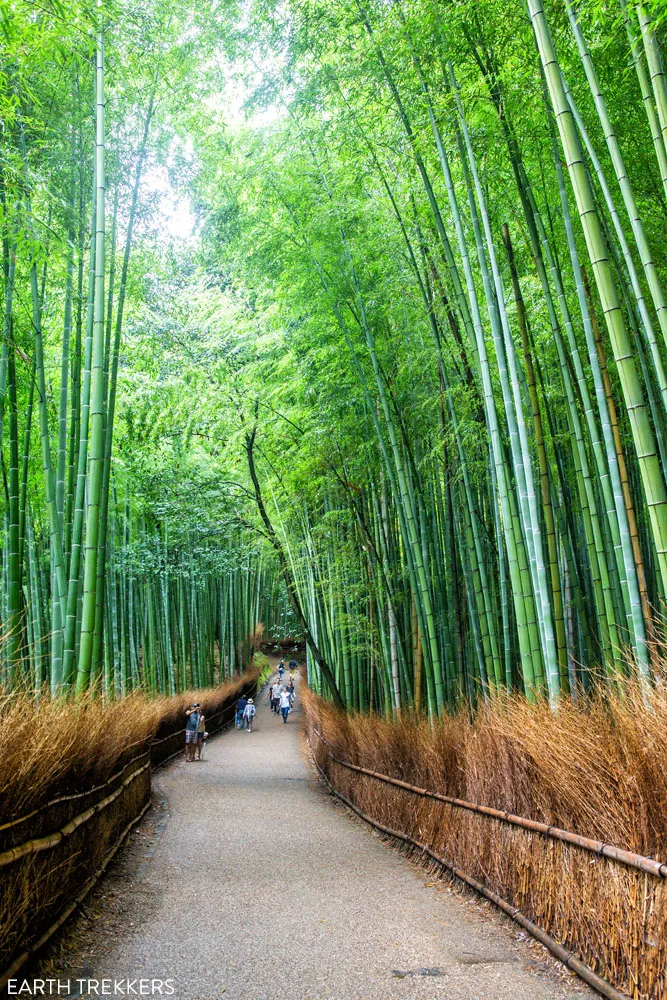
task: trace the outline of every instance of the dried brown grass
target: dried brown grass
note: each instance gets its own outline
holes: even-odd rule
[[[151,759],[159,761],[182,745],[186,708],[198,700],[216,729],[232,716],[234,703],[241,691],[256,683],[259,671],[254,669],[242,676],[213,688],[188,692],[172,697],[149,698],[139,694],[107,706],[95,699],[35,703],[25,695],[0,697],[0,732],[3,738],[0,759],[0,852],[52,833],[102,799],[118,791],[112,802],[69,836],[47,850],[26,855],[0,869],[0,975],[20,951],[43,932],[96,872],[120,837],[150,799],[150,769],[143,767]],[[157,752],[148,753],[155,738],[162,741]],[[77,795],[76,799],[57,802],[60,797]],[[145,760],[132,763],[137,756],[146,753]]]
[[[187,692],[171,697],[150,698],[139,693],[120,701],[104,704],[99,699],[89,698],[74,702],[62,700],[35,702],[26,694],[0,694],[0,825],[40,807],[59,796],[81,792],[103,783],[132,758],[147,750],[152,741],[184,726],[184,712],[195,700],[200,702],[206,715],[211,716],[234,697],[243,685],[254,679],[256,671],[213,688]]]
[[[503,699],[481,709],[472,721],[465,713],[439,721],[432,727],[422,719],[386,720],[371,716],[344,716],[308,692],[304,698],[308,726],[319,728],[338,757],[438,792],[523,815],[647,855],[667,860],[667,689],[659,686],[648,710],[639,691],[630,685],[620,698],[595,700],[585,705],[563,704],[556,715],[545,704],[531,705],[518,698]],[[667,1000],[667,885],[661,880],[572,847],[475,814],[422,798],[339,767],[313,732],[311,739],[318,761],[336,788],[378,821],[426,843],[519,908],[614,984],[640,1000]]]

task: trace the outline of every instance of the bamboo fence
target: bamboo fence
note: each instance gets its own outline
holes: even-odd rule
[[[609,1000],[667,1000],[667,864],[625,849],[505,811],[435,792],[342,758],[319,729],[311,706],[307,718],[308,735],[316,766],[334,794],[365,821],[453,875],[494,904],[549,949],[554,956]]]
[[[0,992],[8,982],[53,936],[77,908],[101,876],[120,846],[151,805],[151,781],[153,770],[183,752],[184,727],[173,727],[151,743],[148,749],[136,755],[105,782],[83,792],[58,797],[25,815],[0,826]],[[221,709],[206,718],[209,734],[218,733],[233,721],[236,701],[242,689],[247,694],[256,689],[256,679],[252,679],[241,689],[231,693]]]

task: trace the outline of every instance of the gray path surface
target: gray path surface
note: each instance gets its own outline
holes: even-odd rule
[[[158,792],[168,804],[168,815],[139,832],[129,856],[105,881],[59,961],[79,961],[82,975],[176,980],[175,1000],[393,1000],[573,1000],[592,996],[577,980],[560,975],[542,955],[517,938],[516,929],[429,877],[370,831],[327,794],[303,758],[297,709],[286,724],[269,712],[262,697],[254,733],[231,731],[210,742],[204,763],[174,763],[157,778]]]

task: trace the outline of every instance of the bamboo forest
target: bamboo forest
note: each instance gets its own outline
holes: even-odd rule
[[[487,702],[504,689],[552,705],[636,678],[647,698],[662,674],[663,609],[667,590],[667,79],[664,66],[667,8],[658,0],[287,0],[197,5],[159,0],[6,0],[0,11],[0,170],[3,328],[0,380],[2,452],[2,685],[44,698],[178,691],[231,675],[242,666],[242,643],[255,633],[306,639],[310,687],[350,710],[438,715]]]
[[[0,996],[159,995],[192,1000],[667,1000],[667,0],[0,0]]]

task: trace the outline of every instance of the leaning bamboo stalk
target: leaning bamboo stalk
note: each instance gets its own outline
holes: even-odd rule
[[[90,422],[91,369],[92,362],[95,283],[96,232],[97,205],[95,196],[93,200],[90,233],[90,265],[88,279],[83,368],[83,380],[81,380],[80,348],[81,334],[80,325],[77,320],[77,346],[73,376],[72,408],[73,412],[72,441],[71,493],[69,499],[70,509],[68,583],[66,598],[66,611],[63,624],[64,632],[63,669],[62,680],[65,687],[71,686],[75,679],[76,670],[77,626],[79,622],[79,599],[85,513],[86,479]],[[97,166],[95,161],[93,171],[93,188],[96,189]]]
[[[453,68],[451,61],[448,65],[450,83],[454,96],[473,187],[469,196],[480,265],[484,284],[503,396],[505,417],[508,423],[510,445],[517,482],[523,532],[528,555],[534,601],[536,606],[542,655],[550,701],[555,705],[560,695],[560,679],[549,591],[545,567],[540,520],[538,515],[531,459],[527,438],[514,344],[505,306],[504,292],[498,266],[486,201]],[[487,252],[478,229],[473,193],[473,189],[481,217]],[[466,184],[469,183],[465,162]]]
[[[7,254],[3,310],[2,346],[0,354],[0,446],[2,442],[4,431],[4,418],[6,398],[7,373],[10,341],[12,336],[13,303],[14,295],[16,264],[16,246],[7,247]]]
[[[437,641],[433,633],[433,617],[426,593],[427,583],[420,546],[416,536],[414,518],[408,519],[409,494],[403,458],[395,432],[395,428],[387,402],[385,388],[375,353],[373,336],[365,322],[364,329],[371,359],[375,358],[374,372],[385,415],[388,415],[387,432],[390,442],[389,446],[369,389],[368,383],[349,330],[324,270],[317,257],[308,244],[308,250],[323,286],[330,299],[332,309],[348,347],[355,371],[363,391],[368,411],[376,431],[378,443],[396,502],[396,508],[404,541],[406,557],[413,587],[422,597],[417,606],[421,634],[430,638],[426,643],[427,693],[429,685],[433,688],[433,655],[435,651],[437,663]],[[320,168],[320,176],[333,204],[333,197]],[[437,709],[437,696],[429,701],[429,711]],[[350,254],[339,222],[345,252]],[[347,256],[348,264],[351,265],[351,259]]]
[[[435,117],[431,109],[429,116],[443,174],[463,267],[467,297],[467,312],[472,330],[472,338],[479,364],[487,423],[490,431],[493,458],[496,467],[502,518],[506,534],[515,611],[519,641],[522,652],[521,658],[526,692],[531,698],[535,689],[535,675],[531,637],[534,626],[534,617],[531,611],[533,596],[526,591],[525,557],[521,529],[514,515],[514,487],[507,479],[497,410],[493,392],[490,368],[480,308],[462,219],[448,159],[435,122]],[[423,93],[429,94],[422,76],[421,82]],[[469,198],[472,193],[468,185]]]
[[[473,38],[468,38],[484,76],[506,140],[510,159],[527,226],[532,255],[542,288],[559,363],[560,377],[567,402],[566,415],[572,441],[572,457],[575,468],[575,477],[584,525],[597,619],[605,662],[615,662],[619,654],[620,645],[617,635],[613,597],[610,581],[609,558],[603,534],[593,473],[589,460],[586,441],[577,403],[570,361],[566,350],[549,280],[551,276],[571,355],[577,368],[578,388],[587,394],[586,386],[573,327],[573,322],[561,275],[522,157],[512,124],[506,113],[506,105],[497,72],[478,54]],[[596,424],[591,418],[591,407],[585,407],[586,425],[594,442],[598,439]],[[592,450],[596,467],[603,450],[597,446]],[[604,476],[604,468],[600,468],[599,477]]]
[[[73,168],[72,171],[70,201],[68,206],[70,217],[67,238],[68,249],[67,254],[63,330],[61,354],[60,388],[59,401],[57,447],[56,502],[59,513],[63,523],[63,536],[65,531],[65,506],[67,433],[68,385],[69,376],[70,344],[72,325],[75,239],[74,226],[75,176]],[[71,159],[73,164],[75,153],[75,135],[73,131],[71,147]]]
[[[626,210],[663,337],[663,343],[667,343],[667,304],[658,272],[652,255],[639,210],[623,157],[585,38],[571,0],[567,0],[568,15],[598,114],[608,150]],[[611,212],[617,234],[622,242],[623,255],[630,271],[634,291],[641,309],[644,303],[643,292],[634,272],[634,264],[622,234],[622,230],[605,184],[604,193]],[[664,402],[667,408],[667,387],[660,352],[652,351]],[[599,162],[594,164],[599,181],[604,181],[604,175]],[[577,121],[586,145],[592,148],[584,134],[583,122]],[[647,334],[652,333],[650,320],[647,315],[644,321],[648,325]],[[574,114],[572,97],[568,94]]]
[[[609,412],[614,445],[616,451],[623,495],[626,509],[644,616],[650,638],[654,637],[653,618],[648,592],[645,565],[641,545],[634,502],[631,491],[626,461],[619,426],[618,417],[605,357],[603,344],[586,272],[582,267],[582,274],[586,293],[589,300],[591,320]]]
[[[622,593],[623,605],[621,610],[625,612],[631,645],[640,675],[646,678],[649,668],[644,617],[642,613],[636,562],[634,558],[626,506],[624,502],[619,465],[611,431],[611,420],[596,348],[588,297],[585,291],[582,270],[573,229],[561,163],[554,137],[554,159],[568,247],[594,384],[602,433],[600,438],[597,422],[593,418],[592,407],[576,344],[572,342],[572,351],[578,383],[585,402],[591,440],[599,456],[597,461],[610,534]]]
[[[540,56],[558,125],[559,133],[596,282],[602,305],[629,417],[648,509],[663,593],[667,590],[667,493],[657,453],[655,435],[651,426],[644,394],[637,370],[634,353],[623,316],[591,185],[577,138],[576,127],[567,99],[558,62],[542,0],[527,0]]]
[[[619,0],[634,65],[651,134],[664,192],[667,198],[667,154],[656,109],[650,80],[644,60],[641,46],[635,32],[628,8],[627,0]]]
[[[481,672],[500,683],[500,668],[493,613],[484,557],[481,550],[478,526],[479,517],[475,509],[465,453],[459,433],[450,384],[447,376],[439,326],[436,317],[432,293],[428,279],[428,272],[422,277],[411,242],[393,194],[375,157],[376,166],[380,169],[382,180],[398,220],[402,235],[408,249],[409,259],[417,281],[428,317],[437,353],[441,387],[446,393],[465,490],[464,516],[466,520],[466,531],[470,531],[469,542],[473,540],[474,546],[469,545],[469,558],[479,611],[481,615],[479,632],[484,654],[489,663],[489,671],[480,655]],[[466,378],[469,388],[476,390],[476,382],[467,364],[456,321],[447,302],[437,270],[431,259],[418,227],[424,257],[439,284],[440,293],[446,308],[454,336],[466,366]],[[444,172],[448,176],[448,166],[423,75],[418,60],[413,56],[427,100],[430,118]],[[440,407],[444,446],[444,419],[442,402]],[[478,614],[470,618],[474,629],[478,626]],[[482,683],[486,692],[486,681],[483,676]],[[497,515],[497,504],[494,503],[494,515]],[[483,423],[485,419],[483,412],[479,418]],[[491,463],[492,476],[495,471]],[[452,546],[452,557],[456,553]]]
[[[638,2],[636,6],[636,12],[640,27],[642,39],[655,100],[655,104],[661,129],[663,145],[667,154],[667,80],[662,56],[654,28],[653,21],[644,2]]]
[[[571,316],[567,304],[560,270],[555,259],[551,265],[565,322],[565,328],[570,355],[566,360],[574,370],[575,382],[589,435],[598,482],[601,488],[603,517],[600,524],[601,538],[609,554],[605,557],[607,582],[608,618],[614,630],[623,628],[625,618],[632,647],[646,670],[647,662],[644,627],[641,615],[635,568],[632,559],[626,518],[621,496],[619,473],[609,431],[609,418],[596,354],[594,349],[588,305],[583,289],[579,256],[574,233],[556,132],[549,106],[549,98],[545,76],[541,73],[543,92],[548,113],[553,157],[570,261],[574,276],[579,310],[584,330],[595,388],[600,426],[596,416]],[[618,670],[618,656],[615,652],[606,662]],[[550,247],[547,253],[550,259],[552,255]]]

